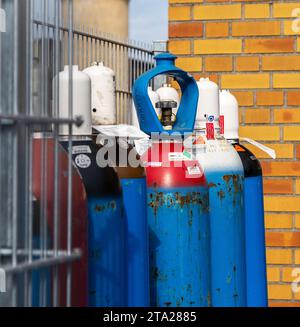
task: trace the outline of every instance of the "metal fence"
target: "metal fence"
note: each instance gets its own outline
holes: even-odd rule
[[[69,126],[69,149],[72,147],[72,126],[81,122],[73,119],[72,108],[72,72],[70,68],[69,101],[69,117],[59,117],[59,98],[53,98],[53,94],[59,90],[59,81],[53,82],[53,78],[61,71],[64,65],[78,65],[81,70],[94,61],[101,61],[116,72],[118,123],[130,122],[132,84],[137,77],[153,65],[153,53],[149,47],[132,42],[122,41],[82,27],[73,27],[73,0],[0,0],[0,8],[5,9],[6,19],[5,29],[0,32],[0,207],[0,306],[68,306],[84,304],[84,301],[77,301],[72,291],[80,286],[73,287],[76,264],[83,264],[84,251],[74,240],[74,229],[78,228],[75,216],[80,219],[85,213],[74,199],[79,188],[72,164],[72,153],[64,154],[60,147],[59,126],[65,124]]]

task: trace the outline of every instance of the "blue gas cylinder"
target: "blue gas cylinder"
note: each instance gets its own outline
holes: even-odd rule
[[[226,139],[230,141],[242,161],[245,178],[244,197],[245,239],[246,237],[246,260],[247,282],[247,306],[252,307],[264,307],[268,305],[267,283],[266,264],[265,237],[264,215],[263,192],[263,184],[262,169],[260,163],[254,155],[246,148],[239,144],[239,112],[238,103],[234,95],[227,91],[223,90],[220,94],[220,103],[221,113],[223,117],[223,133]]]
[[[89,306],[94,307],[123,307],[127,306],[127,286],[126,263],[127,257],[126,244],[126,231],[127,225],[126,218],[123,213],[123,202],[120,182],[117,174],[114,169],[110,167],[100,168],[97,164],[97,153],[100,148],[91,138],[83,138],[77,137],[73,142],[72,152],[74,163],[77,167],[80,173],[87,192],[88,212],[88,248],[89,256],[88,260],[89,274],[88,278],[89,290]],[[64,148],[68,150],[68,141],[61,142]]]
[[[221,139],[211,140],[207,140],[205,136],[199,135],[197,140],[201,139],[201,145],[194,149],[195,156],[203,168],[207,181],[209,189],[209,215],[211,238],[210,248],[211,264],[211,290],[212,306],[217,307],[229,307],[246,306],[246,278],[244,221],[243,206],[244,174],[240,158],[226,141]]]
[[[150,303],[149,290],[149,248],[148,235],[147,212],[147,202],[146,179],[145,170],[135,149],[128,140],[125,147],[128,148],[124,154],[126,162],[126,168],[119,164],[118,160],[113,164],[121,182],[122,190],[122,195],[124,210],[124,214],[127,225],[126,245],[127,253],[127,297],[128,301],[127,303],[129,307],[148,307]],[[119,148],[123,146],[117,141],[115,150],[120,153]],[[133,155],[137,163],[129,162]]]
[[[209,191],[211,243],[210,247],[211,253],[211,287],[212,307],[237,307],[246,306],[246,277],[245,244],[245,230],[243,198],[244,182],[244,172],[241,160],[230,144],[220,135],[219,120],[220,113],[219,98],[219,87],[207,78],[203,78],[198,82],[199,92],[199,98],[197,118],[195,126],[195,135],[192,139],[193,156],[201,163],[208,183]]]
[[[147,183],[148,222],[150,230],[150,300],[152,306],[176,306],[180,307],[209,306],[210,302],[209,217],[208,212],[208,189],[202,169],[198,162],[192,159],[188,154],[184,153],[183,142],[184,133],[192,133],[196,115],[198,96],[197,82],[191,76],[174,65],[176,57],[168,53],[156,56],[157,67],[138,78],[134,86],[133,95],[141,129],[152,137],[152,145],[142,157],[146,165]],[[156,114],[147,92],[148,85],[154,77],[161,74],[170,75],[176,80],[181,88],[182,96],[180,105],[175,122],[171,120],[172,110],[176,105],[171,101],[164,101],[159,103],[159,108],[163,111],[161,119]],[[156,137],[151,133],[156,133]]]
[[[268,306],[267,278],[266,265],[265,236],[263,190],[263,183],[262,168],[257,158],[244,146],[234,141],[233,145],[242,160],[245,174],[245,189],[244,193],[245,211],[246,246],[247,283],[247,306],[252,307],[264,307]]]

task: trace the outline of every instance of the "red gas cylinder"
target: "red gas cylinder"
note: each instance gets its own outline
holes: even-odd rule
[[[208,188],[203,171],[198,161],[192,160],[190,154],[184,150],[182,141],[169,141],[153,141],[152,145],[143,157],[146,167],[148,191],[147,195],[148,201],[148,219],[150,230],[150,266],[151,306],[208,306],[210,302],[209,240],[208,195]]]

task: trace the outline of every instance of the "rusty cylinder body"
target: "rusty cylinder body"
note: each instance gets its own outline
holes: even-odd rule
[[[171,143],[154,143],[148,152],[148,159],[152,160],[157,154],[160,159],[156,162],[148,162],[147,173],[148,195],[148,220],[150,231],[150,296],[151,306],[160,307],[183,307],[210,306],[210,273],[209,248],[208,188],[200,165],[194,161],[184,161],[184,158],[176,158],[179,154],[183,154],[182,149],[175,149],[179,145]]]

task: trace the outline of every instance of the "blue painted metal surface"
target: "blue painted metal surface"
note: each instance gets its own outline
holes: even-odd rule
[[[263,196],[264,198],[263,185],[262,168],[258,159],[245,147],[236,141],[233,145],[240,157],[243,163],[245,178],[245,190],[244,194],[245,210],[246,248],[247,285],[247,307],[264,307],[268,306],[267,278],[266,267],[266,257],[264,215],[264,209]]]
[[[145,307],[149,306],[150,297],[149,292],[149,249],[148,234],[147,211],[146,184],[146,177],[143,178],[127,178],[121,180],[122,190],[124,205],[124,212],[127,219],[127,227],[128,233],[127,237],[128,247],[128,253],[127,257],[128,263],[128,307]]]
[[[266,307],[268,304],[266,264],[265,244],[265,240],[263,194],[263,185],[262,176],[257,176],[255,177],[247,177],[245,180],[245,210],[246,232],[246,250],[247,272],[247,306],[252,307]]]
[[[209,252],[209,228],[208,199],[207,188],[184,187],[172,188],[148,188],[148,218],[150,229],[150,272],[151,306],[165,306],[181,307],[210,306],[210,275]]]
[[[126,220],[122,212],[122,197],[112,197],[89,197],[88,201],[89,221],[89,305],[95,307],[112,307],[117,306],[122,307],[126,306],[127,300],[127,295],[126,254]]]
[[[210,217],[211,243],[211,273],[212,295],[212,306],[217,307],[231,307],[246,306],[246,279],[245,256],[245,244],[243,202],[243,172],[234,171],[234,174],[224,174],[224,172],[205,171],[209,187]]]
[[[134,85],[133,92],[133,97],[141,129],[146,133],[150,135],[153,132],[163,132],[171,134],[175,131],[181,133],[191,133],[193,130],[197,111],[198,97],[199,92],[196,82],[192,76],[175,66],[175,60],[177,57],[169,53],[163,53],[155,57],[157,65],[155,68],[147,72],[137,79]],[[179,85],[182,93],[180,106],[176,117],[176,121],[173,127],[172,131],[165,131],[156,114],[147,91],[150,82],[155,76],[167,74],[175,78]]]

